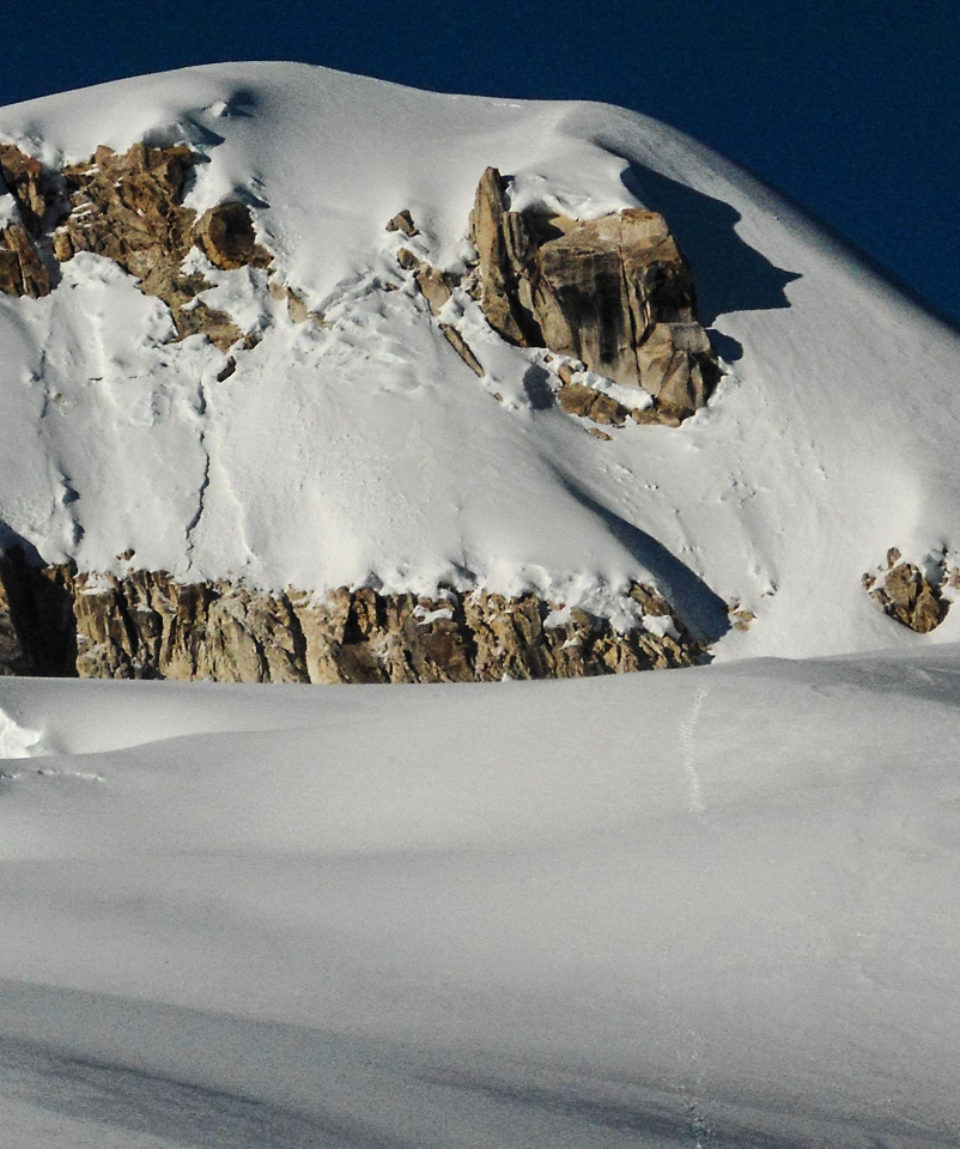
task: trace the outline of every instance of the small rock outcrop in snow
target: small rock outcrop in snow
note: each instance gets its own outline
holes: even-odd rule
[[[870,596],[887,615],[918,633],[925,634],[939,626],[945,618],[950,605],[943,593],[945,586],[955,587],[960,579],[960,572],[948,570],[945,563],[940,563],[936,577],[930,577],[915,564],[903,559],[899,548],[891,547],[887,555],[886,570],[863,575],[863,583]]]
[[[581,360],[592,370],[619,383],[639,385],[655,397],[656,407],[671,415],[687,416],[704,405],[720,374],[707,334],[696,318],[696,298],[692,274],[661,214],[633,208],[592,220],[576,220],[562,215],[508,210],[506,183],[498,170],[488,167],[478,187],[472,218],[472,236],[478,252],[482,308],[490,324],[509,342],[524,346],[540,346]]]

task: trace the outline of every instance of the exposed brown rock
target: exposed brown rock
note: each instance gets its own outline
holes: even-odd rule
[[[421,293],[427,301],[433,315],[437,316],[451,297],[454,281],[427,261],[421,259],[409,249],[404,247],[397,251],[397,262],[403,270],[416,272],[414,277]]]
[[[83,250],[110,258],[141,280],[157,272],[160,266],[177,270],[194,242],[191,235],[194,213],[181,205],[187,177],[195,159],[186,144],[160,149],[137,143],[121,155],[104,146],[97,149],[92,161],[64,168],[63,177],[70,197],[71,213],[54,234],[54,252],[62,262]]]
[[[415,272],[415,279],[434,316],[438,315],[451,297],[452,291],[442,272],[428,263],[422,261]]]
[[[414,270],[420,266],[420,260],[410,249],[403,247],[398,250],[396,256],[399,266],[404,270]]]
[[[22,221],[31,235],[36,236],[40,234],[46,213],[56,199],[56,190],[53,183],[38,160],[20,151],[15,145],[0,143],[0,177],[7,190],[16,200]]]
[[[137,143],[121,156],[106,147],[98,148],[91,162],[67,167],[62,174],[70,197],[70,215],[53,234],[53,252],[62,263],[84,250],[112,259],[137,278],[144,294],[159,296],[170,308],[179,339],[203,333],[223,352],[243,335],[227,313],[210,307],[195,297],[211,285],[201,274],[185,274],[180,268],[196,238],[216,266],[235,267],[249,261],[260,267],[271,261],[268,253],[254,242],[252,222],[246,205],[229,203],[210,210],[194,229],[194,212],[182,205],[187,179],[196,157],[185,144],[160,149]]]
[[[20,223],[15,222],[0,230],[0,292],[17,296],[36,298],[49,294],[51,289],[50,275],[38,254],[24,226]]]
[[[195,223],[194,234],[196,241],[212,264],[222,270],[233,270],[245,266],[265,268],[271,264],[273,258],[266,249],[257,243],[251,213],[246,205],[237,201],[228,201],[210,209]]]
[[[49,567],[42,571],[21,572],[13,582],[21,603],[19,614],[6,608],[7,583],[0,568],[0,669],[7,673],[35,673],[42,662],[48,673],[65,673],[62,652],[74,644],[75,672],[84,677],[206,679],[261,682],[449,682],[575,676],[688,665],[701,661],[705,652],[676,619],[673,634],[661,637],[638,627],[621,635],[606,620],[575,609],[558,625],[551,625],[558,607],[530,593],[512,597],[485,592],[461,593],[449,589],[436,596],[385,595],[368,588],[334,590],[323,597],[294,591],[273,595],[226,582],[182,585],[163,572],[130,571],[124,576],[72,575],[67,567]],[[58,629],[49,622],[46,655],[36,658],[37,632],[22,619],[38,616],[38,587],[53,588],[59,597]],[[629,592],[649,615],[673,615],[669,604],[649,588],[634,583]],[[61,665],[53,671],[49,650],[59,649]]]
[[[487,168],[480,182],[471,219],[471,233],[478,252],[481,304],[488,321],[507,341],[524,346],[543,346],[583,361],[589,369],[621,383],[642,385],[661,407],[685,416],[704,404],[720,373],[707,336],[697,320],[693,276],[661,215],[636,208],[588,221],[507,210],[505,180],[495,168]]]
[[[461,334],[451,324],[443,323],[439,325],[445,337],[457,353],[477,376],[482,378],[485,374],[485,370]]]
[[[918,633],[928,633],[937,627],[946,616],[950,605],[941,597],[941,588],[948,579],[945,571],[942,581],[932,583],[915,564],[901,560],[900,551],[894,547],[888,551],[886,572],[879,576],[867,573],[863,577],[863,583],[870,596],[889,616]]]
[[[610,396],[588,386],[572,382],[563,384],[557,393],[557,400],[560,406],[566,413],[588,418],[599,424],[623,426],[629,411]]]
[[[399,212],[387,223],[386,228],[387,232],[395,232],[399,231],[411,238],[420,234],[420,230],[416,227],[409,209],[404,209]]]

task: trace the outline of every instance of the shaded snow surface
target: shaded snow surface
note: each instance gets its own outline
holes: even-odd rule
[[[944,646],[926,654],[799,662],[770,661],[596,680],[491,686],[306,688],[3,680],[0,705],[9,722],[42,738],[44,755],[5,761],[0,796],[0,1106],[3,1146],[409,1146],[950,1146],[960,1134],[956,1081],[960,1054],[959,649]]]
[[[169,315],[114,265],[87,254],[64,266],[64,283],[44,301],[0,299],[0,518],[7,539],[24,538],[49,561],[73,557],[82,570],[120,571],[130,550],[133,564],[190,579],[232,577],[262,588],[324,589],[355,584],[428,593],[439,583],[514,592],[530,587],[557,600],[609,613],[629,578],[652,578],[711,639],[723,629],[723,604],[735,602],[758,617],[748,632],[732,629],[717,644],[717,657],[833,654],[917,642],[868,603],[859,582],[895,544],[916,563],[959,546],[960,477],[952,451],[960,433],[955,384],[960,338],[900,296],[832,239],[734,166],[676,131],[642,116],[606,106],[434,95],[297,64],[224,64],[122,82],[0,109],[0,134],[52,164],[89,157],[96,146],[186,140],[202,155],[187,202],[200,211],[227,194],[251,203],[261,237],[277,255],[277,274],[324,314],[327,326],[293,323],[265,290],[265,271],[218,272],[208,300],[264,336],[222,383],[223,356],[198,336],[172,345]],[[394,255],[402,242],[443,268],[461,260],[474,188],[490,163],[513,177],[513,202],[590,216],[638,203],[663,211],[695,268],[703,317],[729,370],[710,406],[678,429],[630,424],[600,443],[575,419],[528,398],[543,393],[544,354],[502,345],[462,292],[447,308],[488,371],[478,380],[448,345]],[[387,219],[406,206],[423,232],[413,240],[384,231]],[[951,619],[935,641],[960,637]]]

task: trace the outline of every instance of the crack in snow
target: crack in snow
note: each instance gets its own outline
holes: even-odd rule
[[[194,544],[193,535],[204,513],[206,493],[210,483],[211,457],[206,440],[206,431],[201,427],[198,439],[198,444],[204,455],[204,463],[203,472],[197,493],[197,509],[185,528],[185,550],[188,570],[192,567]],[[198,417],[202,419],[206,412],[207,402],[202,380],[198,385],[198,400],[197,411]]]

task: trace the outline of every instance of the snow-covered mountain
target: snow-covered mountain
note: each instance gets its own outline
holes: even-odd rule
[[[654,588],[717,658],[825,654],[926,643],[882,613],[864,592],[862,576],[885,568],[891,547],[928,578],[942,615],[956,564],[957,333],[922,312],[791,207],[708,149],[646,117],[610,107],[439,96],[302,66],[264,64],[191,69],[18,105],[0,112],[0,140],[41,164],[49,186],[35,245],[54,286],[42,299],[0,295],[2,435],[0,514],[6,541],[46,564],[72,564],[87,600],[105,591],[107,622],[79,634],[94,650],[83,673],[134,673],[150,645],[150,626],[135,650],[108,657],[110,626],[152,611],[154,631],[188,610],[168,587],[115,586],[133,572],[165,572],[174,584],[206,584],[248,595],[223,607],[233,628],[266,611],[274,630],[250,638],[258,650],[287,629],[276,595],[367,588],[382,596],[416,595],[409,610],[440,614],[472,592],[537,597],[540,621],[562,622],[579,607],[617,633],[644,623],[630,586]],[[502,338],[463,278],[475,256],[469,225],[479,179],[489,167],[505,173],[507,208],[577,221],[601,220],[640,206],[662,214],[693,272],[702,319],[723,373],[707,404],[680,425],[588,418],[590,395],[639,417],[649,396],[582,371],[588,406],[559,402],[564,348],[514,346]],[[130,235],[90,244],[105,189],[123,189],[124,169],[108,167],[137,143],[188,153],[182,209],[201,221],[223,204],[244,205],[262,259],[210,262],[210,244],[172,244],[179,284],[165,293],[125,250]],[[217,677],[323,677],[319,654],[312,673],[274,667],[259,675],[205,667]],[[454,285],[432,309],[419,284],[419,267]],[[949,616],[933,640],[954,639],[960,622]],[[127,220],[149,214],[128,194]],[[7,222],[17,215],[12,195],[0,197]],[[413,226],[385,228],[403,210]]]
[[[917,308],[817,226],[721,157],[664,125],[617,108],[434,95],[300,65],[243,63],[146,77],[0,110],[0,577],[0,669],[107,675],[412,682],[571,675],[712,660],[722,664],[596,681],[331,688],[0,678],[0,1146],[212,1149],[706,1146],[947,1148],[960,1139],[960,843],[956,831],[960,734],[958,575],[957,334]]]

